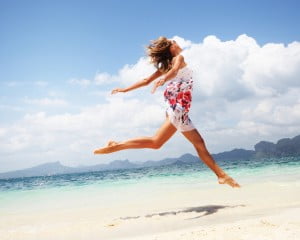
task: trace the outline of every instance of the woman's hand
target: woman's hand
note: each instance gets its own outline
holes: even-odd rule
[[[121,92],[126,92],[125,89],[121,88],[115,88],[117,89],[113,89],[111,93],[111,94],[115,94]]]
[[[154,83],[154,85],[152,89],[151,93],[154,93],[159,86],[163,86],[165,84],[165,80],[166,79],[162,78],[160,79]]]

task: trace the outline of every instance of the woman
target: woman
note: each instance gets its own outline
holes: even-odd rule
[[[173,136],[178,129],[194,146],[199,156],[204,162],[216,175],[220,184],[227,184],[233,187],[240,187],[238,183],[224,172],[213,159],[207,150],[203,139],[193,124],[188,116],[191,100],[191,94],[193,81],[192,76],[192,70],[188,68],[181,53],[183,51],[177,43],[164,37],[160,37],[148,46],[148,54],[152,62],[157,69],[152,75],[126,88],[117,88],[112,91],[112,94],[123,92],[127,92],[148,85],[156,79],[159,78],[153,85],[152,94],[159,87],[168,82],[164,95],[168,107],[165,121],[153,137],[142,137],[120,142],[111,141],[104,147],[94,151],[95,154],[105,154],[127,149],[147,148],[158,149]]]

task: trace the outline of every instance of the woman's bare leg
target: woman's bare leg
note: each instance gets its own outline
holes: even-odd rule
[[[166,120],[154,136],[150,137],[141,137],[121,142],[110,141],[106,147],[100,148],[95,150],[93,154],[105,154],[114,152],[126,149],[150,148],[154,149],[158,149],[168,140],[173,136],[176,131],[176,129],[171,123],[168,118]]]
[[[182,132],[182,133],[194,146],[200,158],[217,176],[220,184],[227,184],[231,186],[232,187],[240,187],[240,185],[223,171],[214,160],[208,151],[205,145],[205,143],[199,132],[195,129],[187,132]]]

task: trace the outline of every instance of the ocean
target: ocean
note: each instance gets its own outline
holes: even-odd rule
[[[155,167],[148,167],[132,169],[113,170],[105,171],[47,176],[5,179],[0,179],[0,210],[19,202],[41,200],[45,198],[56,196],[56,194],[65,195],[71,194],[73,196],[85,194],[91,196],[96,193],[102,196],[107,196],[108,200],[111,193],[115,194],[127,192],[125,194],[136,194],[135,190],[143,191],[152,190],[164,190],[181,186],[195,184],[202,187],[212,187],[216,182],[216,178],[212,171],[205,166],[202,162],[190,164],[177,164]],[[245,184],[262,180],[265,181],[271,180],[294,179],[300,179],[300,157],[285,157],[281,158],[274,158],[228,161],[218,161],[218,164],[231,176],[242,185]]]

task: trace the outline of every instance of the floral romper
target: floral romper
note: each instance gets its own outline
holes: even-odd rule
[[[167,105],[167,114],[171,122],[178,130],[182,132],[189,131],[195,129],[193,124],[188,115],[191,104],[192,96],[193,80],[192,75],[193,71],[189,68],[185,67],[178,71],[176,77],[171,80],[168,84],[164,93],[165,101]]]

